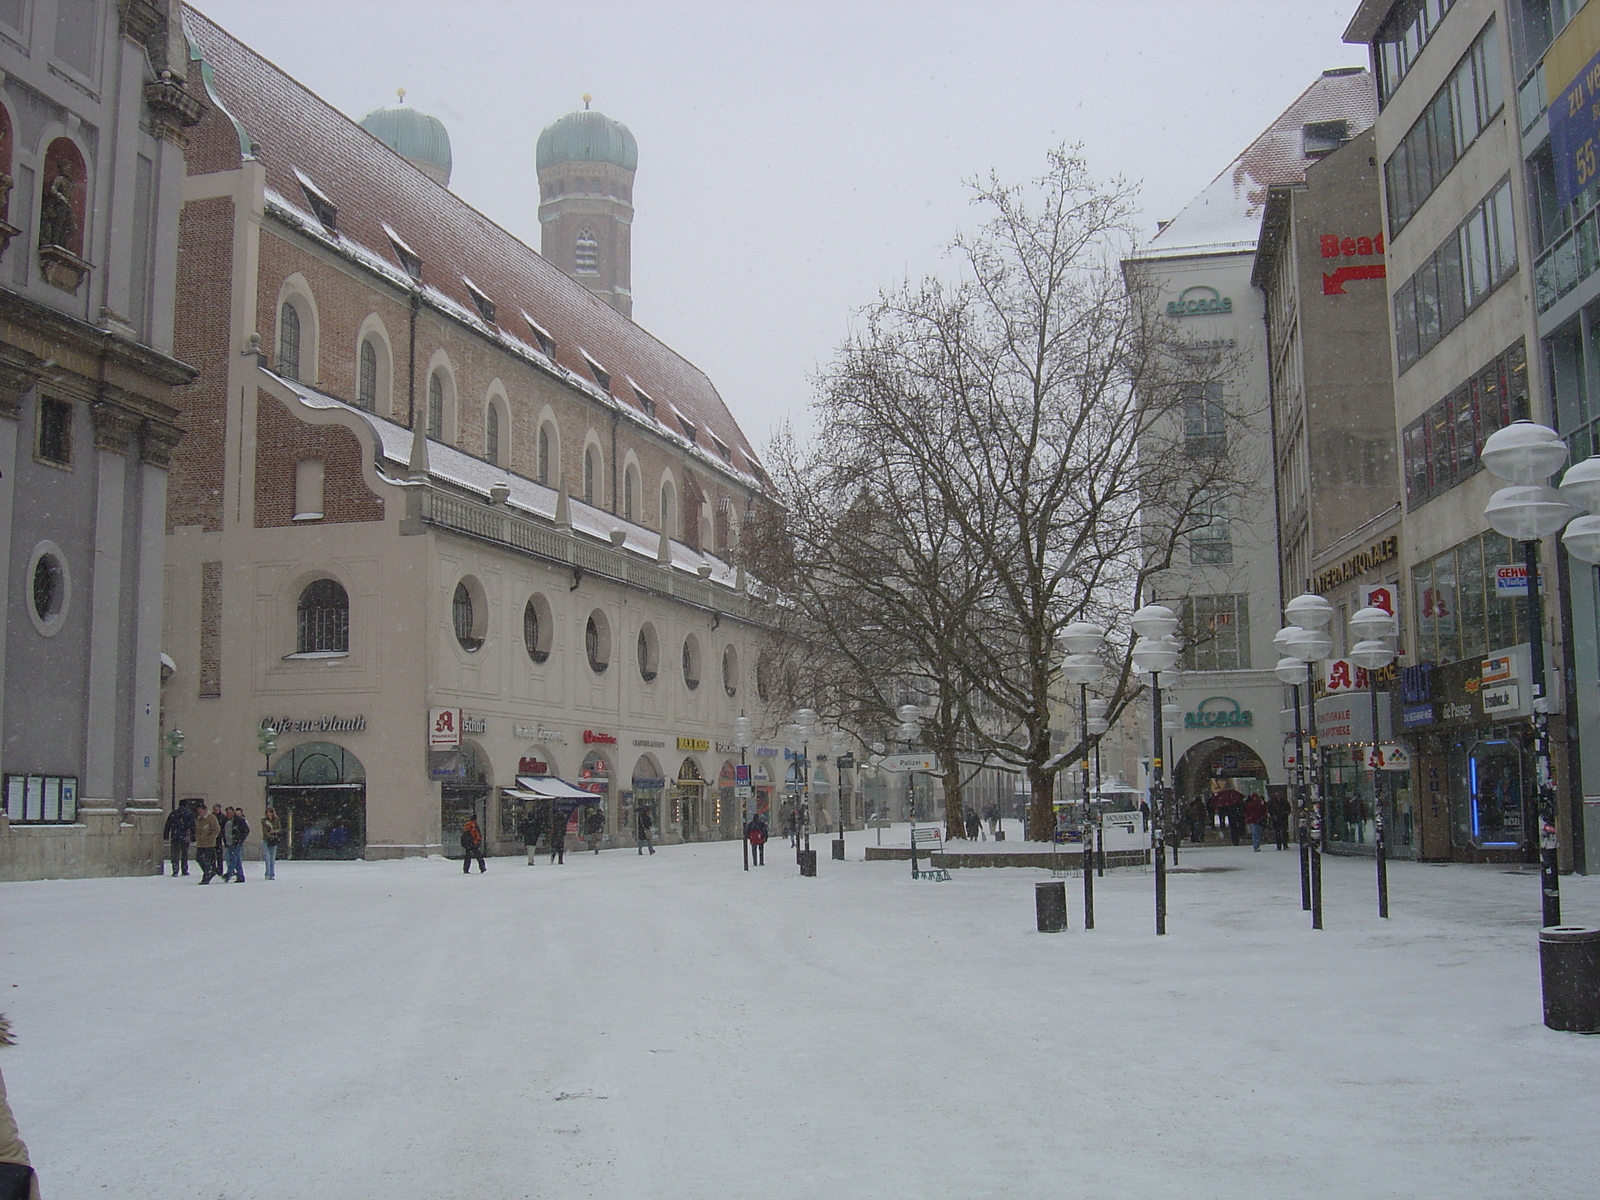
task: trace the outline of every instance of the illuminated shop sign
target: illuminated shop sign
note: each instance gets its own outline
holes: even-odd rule
[[[1217,696],[1204,699],[1195,710],[1184,714],[1185,728],[1248,727],[1253,726],[1253,711],[1243,710],[1236,700],[1228,697]]]
[[[1204,285],[1196,285],[1185,289],[1177,299],[1168,302],[1166,312],[1169,317],[1184,317],[1202,315],[1228,314],[1232,312],[1231,298],[1221,296],[1215,288]]]

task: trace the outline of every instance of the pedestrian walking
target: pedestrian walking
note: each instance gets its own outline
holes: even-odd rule
[[[528,865],[535,865],[535,856],[540,826],[536,816],[534,808],[530,806],[524,812],[519,825],[519,832],[524,844]]]
[[[964,810],[965,835],[968,840],[978,840],[981,829],[981,821],[976,811],[969,807]]]
[[[559,864],[564,865],[564,856],[568,819],[568,812],[557,810],[553,813],[550,831],[550,861],[552,865]]]
[[[225,882],[230,878],[235,882],[241,883],[245,881],[242,865],[242,856],[244,844],[251,832],[242,809],[229,808],[229,815],[221,830],[226,857],[226,872],[224,876]]]
[[[1254,852],[1260,852],[1261,848],[1263,826],[1267,815],[1266,806],[1260,794],[1252,792],[1243,806],[1243,819],[1248,830]]]
[[[218,845],[221,830],[220,806],[208,812],[202,800],[196,808],[195,856],[202,870],[201,885],[209,884],[213,878],[221,874]]]
[[[1291,808],[1286,795],[1278,791],[1272,791],[1267,802],[1267,810],[1271,833],[1278,850],[1286,850],[1288,846],[1289,819]]]
[[[768,834],[765,818],[759,813],[755,813],[750,819],[746,827],[746,836],[750,846],[751,860],[754,865],[764,865],[764,846],[767,840]]]
[[[169,842],[172,874],[176,878],[180,873],[186,877],[189,873],[189,846],[195,835],[195,818],[193,809],[186,803],[172,808],[165,822],[161,836]]]
[[[1198,845],[1204,843],[1207,818],[1207,809],[1204,799],[1197,795],[1190,802],[1185,810],[1190,828],[1190,839],[1192,843]]]
[[[605,815],[599,804],[590,806],[585,810],[584,821],[584,828],[585,836],[593,853],[598,855],[604,833]]]
[[[463,863],[463,874],[470,873],[470,867],[473,861],[477,861],[481,874],[487,872],[483,852],[483,836],[475,818],[469,818],[463,828],[460,838],[460,843],[464,852]]]
[[[275,879],[275,865],[281,830],[278,816],[273,805],[267,804],[264,811],[261,831],[264,868],[264,879],[269,880]]]
[[[8,1101],[3,1075],[0,1075],[0,1196],[15,1197],[19,1200],[39,1200],[38,1177],[31,1166],[27,1147],[21,1139],[16,1121]],[[8,1019],[0,1013],[0,1046],[9,1046],[14,1044]]]
[[[636,831],[639,855],[643,855],[646,847],[653,856],[657,851],[653,844],[653,835],[654,819],[651,807],[647,804],[642,804],[636,813]]]

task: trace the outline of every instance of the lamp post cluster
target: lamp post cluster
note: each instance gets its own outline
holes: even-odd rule
[[[751,817],[750,802],[753,791],[746,777],[743,782],[736,780],[736,790],[742,800],[741,813],[740,840],[743,848],[743,867],[747,872],[750,867],[750,850],[749,833]],[[733,721],[732,731],[734,743],[738,746],[740,753],[740,766],[747,766],[747,751],[754,743],[754,721],[742,714]]]
[[[1308,776],[1306,762],[1308,750],[1315,758],[1317,746],[1314,703],[1314,665],[1331,655],[1333,642],[1325,627],[1332,621],[1333,608],[1325,598],[1308,592],[1289,602],[1283,611],[1290,622],[1275,635],[1274,642],[1282,656],[1274,672],[1281,681],[1292,686],[1295,721],[1297,833],[1300,847],[1302,907],[1312,913],[1312,929],[1323,929],[1321,867],[1324,831],[1322,817],[1320,774],[1315,765]],[[1308,721],[1302,723],[1301,684],[1303,680]]]
[[[1548,709],[1539,569],[1539,540],[1564,530],[1561,542],[1572,557],[1589,564],[1600,563],[1600,456],[1591,456],[1567,469],[1557,490],[1547,484],[1568,460],[1568,448],[1555,430],[1521,419],[1497,431],[1486,439],[1479,458],[1488,471],[1512,485],[1494,492],[1484,510],[1488,525],[1501,535],[1521,543],[1526,574],[1526,620],[1529,640],[1536,781],[1536,803],[1541,873],[1542,923],[1547,927],[1561,924],[1554,785],[1548,727]]]
[[[810,850],[810,796],[811,786],[809,756],[809,743],[814,734],[818,719],[817,712],[808,708],[801,708],[794,713],[791,722],[784,729],[786,745],[797,756],[800,790],[797,795],[797,842],[804,841],[797,849]]]

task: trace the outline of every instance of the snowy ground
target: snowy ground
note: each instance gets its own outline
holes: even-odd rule
[[[0,884],[0,1000],[22,1040],[0,1063],[49,1200],[101,1197],[225,1198],[598,1197],[619,1200],[851,1200],[858,1197],[1450,1198],[1596,1195],[1600,1169],[1596,1102],[1600,1039],[1550,1033],[1539,1021],[1535,876],[1493,869],[1392,864],[1393,920],[1376,919],[1370,861],[1327,861],[1327,932],[1314,934],[1298,903],[1295,854],[1243,849],[1185,851],[1182,866],[1230,869],[1172,875],[1170,936],[1152,937],[1150,875],[1134,869],[1098,881],[1098,930],[1080,931],[1080,882],[1068,880],[1073,932],[1034,933],[1033,869],[965,870],[948,883],[912,882],[906,864],[859,862],[874,831],[851,835],[851,863],[834,863],[819,837],[820,878],[801,879],[781,842],[764,870],[741,873],[737,843],[573,855],[562,868],[497,858],[483,877],[445,861],[282,865],[278,881],[201,888],[168,878]],[[1564,880],[1567,921],[1600,923],[1600,879]]]

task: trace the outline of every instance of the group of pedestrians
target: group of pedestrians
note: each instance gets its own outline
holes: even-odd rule
[[[1190,840],[1196,844],[1204,843],[1207,827],[1214,822],[1221,824],[1231,845],[1238,846],[1248,836],[1254,851],[1261,851],[1264,837],[1270,836],[1279,851],[1287,849],[1291,807],[1286,797],[1270,791],[1265,800],[1258,791],[1245,796],[1232,787],[1194,797],[1183,809]]]
[[[208,811],[205,800],[188,800],[172,809],[165,822],[162,835],[169,845],[172,877],[188,876],[191,844],[194,859],[201,869],[200,883],[204,885],[219,877],[225,882],[244,882],[243,851],[252,831],[242,808],[213,804]],[[274,808],[270,804],[265,808],[260,831],[265,880],[275,879],[275,863],[280,834],[279,820]]]

